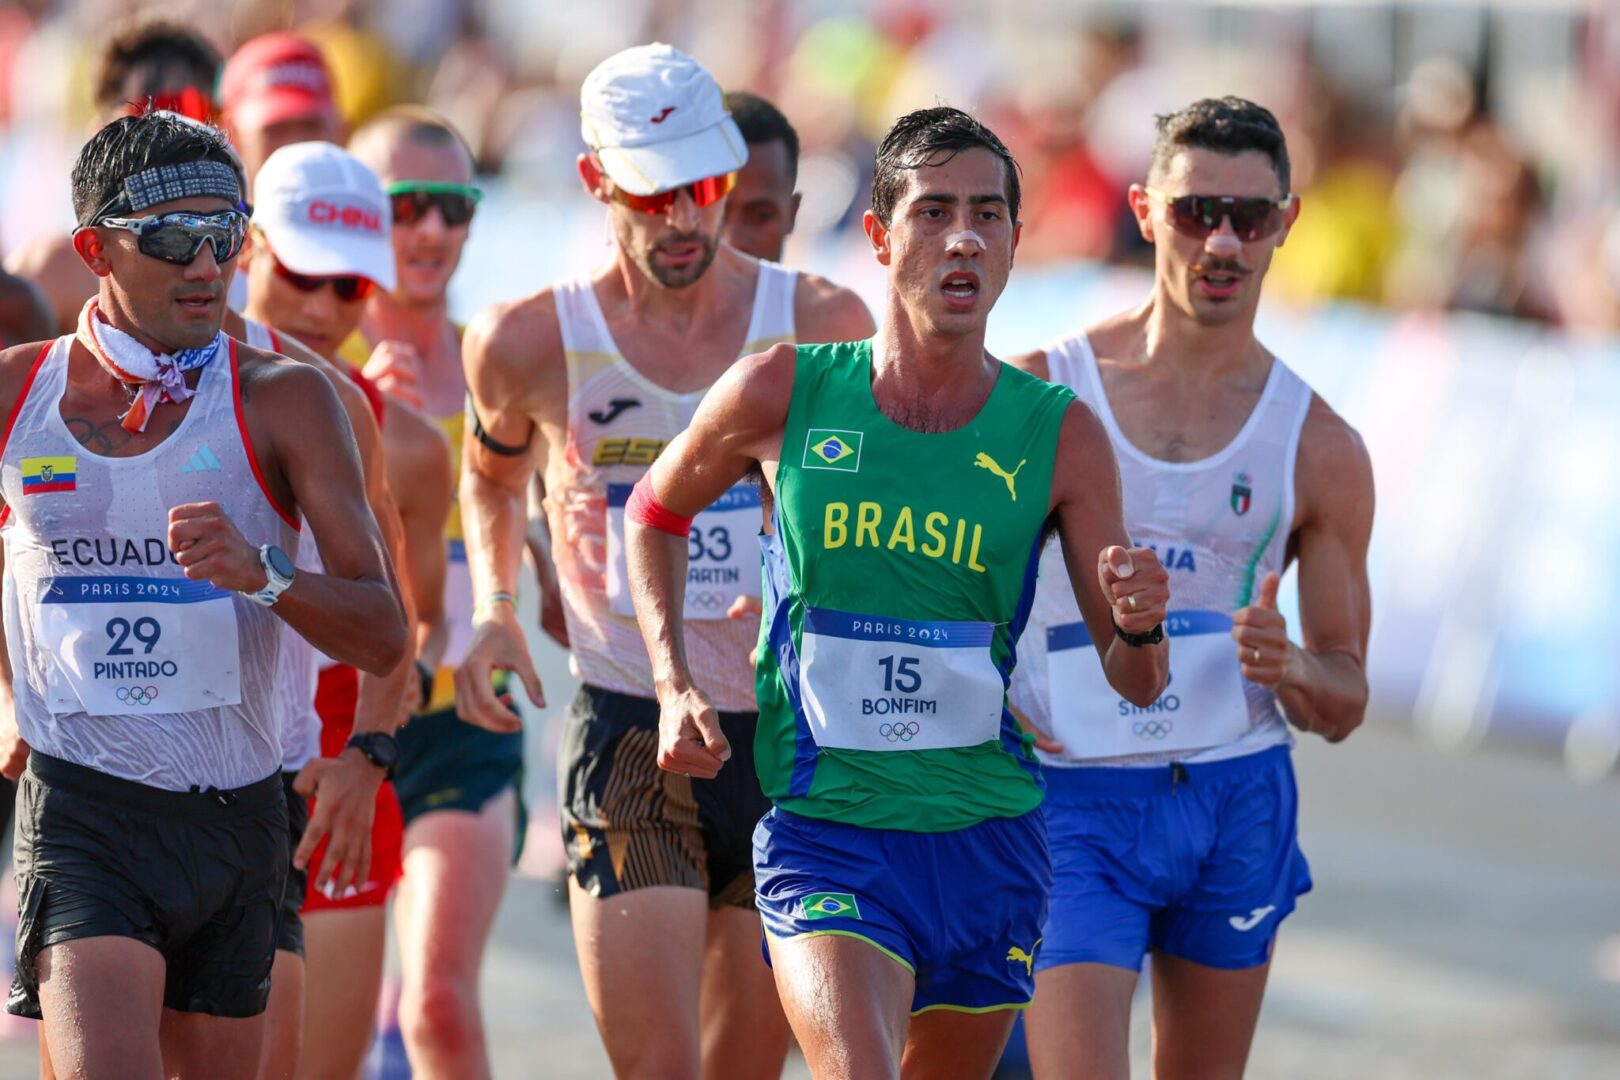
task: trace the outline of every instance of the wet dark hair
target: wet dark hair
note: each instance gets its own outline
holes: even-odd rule
[[[72,193],[75,213],[80,224],[88,224],[87,218],[121,193],[125,178],[154,167],[203,160],[223,162],[240,172],[241,166],[223,131],[161,111],[138,116],[121,116],[97,132],[81,150],[72,171]]]
[[[796,181],[800,150],[799,135],[782,112],[770,101],[749,91],[740,90],[727,93],[724,100],[746,143],[752,146],[781,141],[786,148],[790,177]]]
[[[963,151],[976,147],[987,149],[1000,158],[1004,165],[1006,195],[1010,220],[1017,221],[1021,200],[1020,169],[1009,150],[991,130],[967,113],[951,107],[935,107],[913,111],[898,119],[885,136],[876,153],[872,197],[872,213],[887,227],[890,223],[894,207],[905,187],[905,173],[924,167],[944,164]]]
[[[1179,149],[1202,149],[1232,155],[1253,151],[1263,153],[1270,159],[1285,194],[1290,190],[1290,164],[1284,135],[1276,117],[1262,106],[1235,95],[1216,99],[1202,99],[1180,110],[1156,117],[1157,134],[1149,174],[1160,172]]]
[[[223,61],[219,53],[209,41],[188,27],[167,20],[139,19],[122,25],[105,41],[95,60],[91,81],[94,103],[101,112],[119,110],[126,104],[127,84],[132,72],[139,68],[151,68],[154,74],[142,85],[132,89],[137,102],[163,89],[155,80],[168,68],[178,66],[189,71],[195,86],[209,96],[213,95]]]

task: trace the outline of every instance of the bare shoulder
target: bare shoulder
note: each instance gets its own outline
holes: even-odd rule
[[[797,277],[795,289],[795,329],[797,339],[807,343],[860,340],[872,335],[876,328],[871,313],[862,299],[852,290],[836,284],[821,276],[800,272]]]
[[[1016,369],[1043,380],[1049,379],[1049,369],[1046,351],[1042,349],[1037,349],[1032,351],[1013,355],[1006,358],[1004,362]]]
[[[358,424],[361,416],[373,417],[370,403],[364,392],[355,381],[318,353],[290,335],[277,331],[277,338],[282,356],[315,369],[324,375],[349,416],[351,424]]]
[[[710,401],[728,426],[753,433],[779,428],[784,424],[791,400],[798,353],[796,345],[779,343],[762,352],[748,355],[731,366],[705,398],[705,412]]]
[[[1335,516],[1347,515],[1370,522],[1374,497],[1374,479],[1370,456],[1361,434],[1318,395],[1313,395],[1301,435],[1296,468],[1296,483],[1301,501],[1312,516],[1330,515]]]
[[[451,452],[448,438],[443,430],[421,411],[392,396],[385,399],[385,418],[383,426],[386,441],[391,453],[398,455],[398,463],[407,467],[413,475],[436,475],[441,472],[448,473],[451,467]]]
[[[0,350],[0,426],[5,424],[23,393],[37,362],[51,342],[43,341],[24,344]]]
[[[1118,493],[1118,472],[1112,445],[1106,429],[1092,408],[1077,398],[1068,402],[1060,427],[1052,485],[1053,506],[1075,500],[1084,505],[1106,492]]]
[[[339,400],[333,384],[324,373],[313,366],[274,352],[257,348],[238,341],[236,345],[240,387],[243,405],[251,413],[261,408],[273,410],[284,407],[295,414],[314,408],[338,406]]]
[[[566,379],[563,344],[554,289],[549,286],[530,296],[485,307],[470,321],[463,337],[462,353],[469,384],[482,401],[529,404],[556,395],[558,378]]]

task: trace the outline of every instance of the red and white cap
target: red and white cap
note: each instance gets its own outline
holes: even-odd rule
[[[740,169],[749,160],[746,143],[724,104],[722,93],[711,74],[692,58],[667,44],[657,43],[629,48],[606,59],[585,78],[581,92],[582,136],[616,186],[633,195],[649,195]]]
[[[345,149],[327,142],[305,142],[282,147],[268,156],[255,181],[253,224],[264,233],[278,262],[294,272],[314,276],[357,275],[369,278],[385,291],[395,288],[395,256],[391,241],[391,204],[377,175]]]
[[[306,38],[291,32],[276,32],[255,37],[241,46],[228,60],[221,78],[220,96],[222,109],[231,123],[239,127],[257,129],[286,120],[313,116],[338,117],[329,68],[319,48]]]

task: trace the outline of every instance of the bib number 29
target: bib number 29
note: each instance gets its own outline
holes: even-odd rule
[[[114,617],[106,623],[106,632],[112,643],[105,655],[114,656],[131,656],[136,653],[128,643],[132,636],[138,644],[144,645],[144,654],[150,655],[161,636],[161,627],[155,618],[141,617],[132,622],[121,617]]]

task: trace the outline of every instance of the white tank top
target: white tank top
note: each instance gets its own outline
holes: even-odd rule
[[[320,753],[321,723],[314,704],[318,675],[316,650],[297,632],[283,623],[283,639],[275,690],[276,704],[281,713],[282,771],[296,772]],[[297,550],[290,553],[298,570],[319,574],[324,570],[304,519],[300,518]],[[259,349],[280,353],[279,342],[270,327],[244,316],[246,344]]]
[[[1292,740],[1272,691],[1243,679],[1231,633],[1231,612],[1250,603],[1265,573],[1282,571],[1294,513],[1294,471],[1300,434],[1313,396],[1310,388],[1281,361],[1275,359],[1260,399],[1236,437],[1219,452],[1195,462],[1169,462],[1150,457],[1126,440],[1108,402],[1090,343],[1083,333],[1046,346],[1050,380],[1069,386],[1101,419],[1113,445],[1122,481],[1125,524],[1135,545],[1153,548],[1170,573],[1171,602],[1166,628],[1171,640],[1171,679],[1163,696],[1144,709],[1124,700],[1109,687],[1080,615],[1057,539],[1049,542],[1041,558],[1040,580],[1010,692],[1013,702],[1065,746],[1062,756],[1042,755],[1047,764],[1159,764],[1173,760],[1200,762],[1238,757]]]
[[[183,503],[218,502],[249,543],[292,549],[297,527],[273,505],[263,486],[240,412],[235,342],[202,371],[186,415],[175,432],[149,452],[126,458],[101,457],[78,443],[60,415],[73,336],[63,336],[43,353],[21,395],[0,458],[0,492],[4,493],[5,627],[13,668],[17,718],[22,738],[42,753],[164,790],[242,787],[275,773],[281,760],[280,722],[273,698],[283,623],[270,611],[243,596],[185,578],[167,545],[168,510]]]
[[[623,545],[623,509],[630,490],[667,443],[688,426],[706,390],[678,394],[657,385],[628,363],[613,340],[588,277],[557,285],[555,293],[570,385],[564,480],[544,500],[569,631],[574,675],[591,686],[641,697],[654,697],[651,667],[630,603]],[[695,678],[721,711],[756,710],[751,652],[759,634],[758,616],[728,619],[725,613],[739,595],[760,595],[761,575],[757,537],[762,522],[758,487],[744,482],[693,521],[685,611],[685,643]],[[794,340],[795,271],[762,261],[743,356]]]

